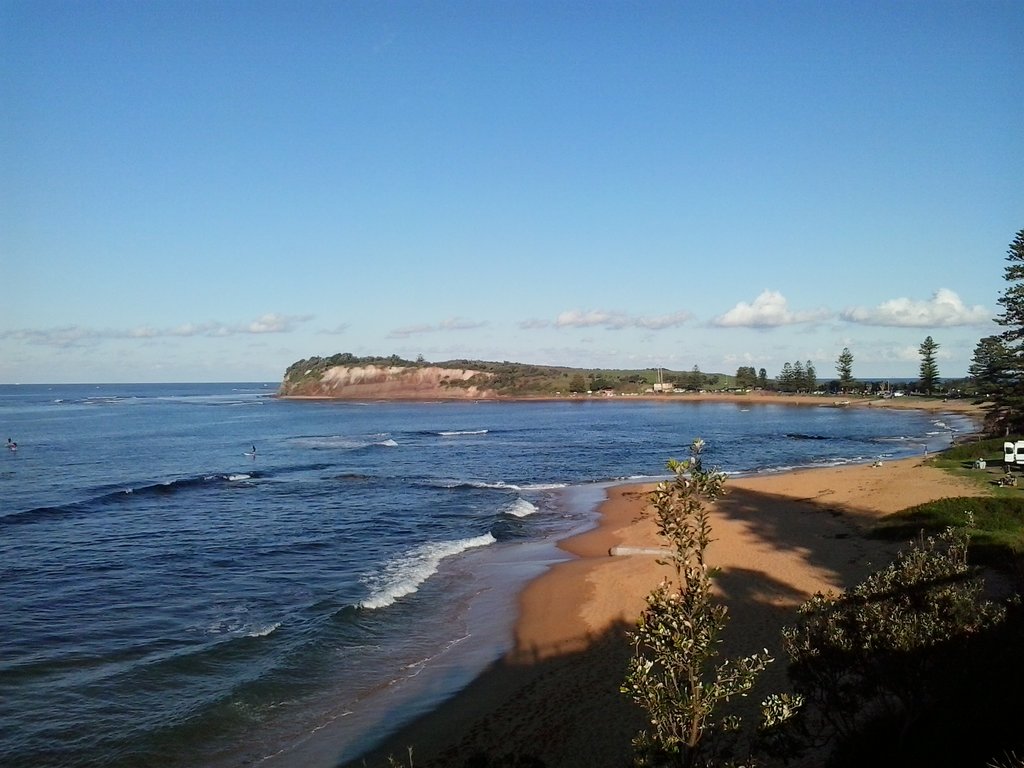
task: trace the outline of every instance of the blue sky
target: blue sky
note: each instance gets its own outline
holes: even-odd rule
[[[1018,2],[166,2],[0,2],[0,382],[218,381],[277,380],[295,359],[338,352],[626,368],[665,367],[732,373],[742,364],[778,373],[786,361],[812,360],[822,378],[832,376],[842,347],[852,350],[856,377],[915,376],[924,337],[938,341],[940,375],[963,376],[978,340],[994,332],[1007,246],[1024,223],[1024,7]]]

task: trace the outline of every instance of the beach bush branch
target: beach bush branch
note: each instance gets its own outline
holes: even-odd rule
[[[966,528],[949,527],[939,536],[921,537],[889,566],[869,576],[864,582],[840,594],[820,592],[800,607],[797,625],[783,629],[784,646],[791,660],[790,675],[797,690],[811,702],[815,720],[806,731],[849,742],[873,720],[895,723],[897,747],[910,728],[927,713],[966,656],[970,640],[1004,620],[1006,608],[982,597],[983,582],[967,560],[971,518]]]
[[[668,462],[673,479],[659,484],[650,496],[658,531],[671,545],[665,562],[673,567],[676,578],[664,580],[647,598],[647,605],[630,637],[634,650],[622,690],[647,711],[650,727],[633,740],[637,765],[690,767],[718,763],[731,758],[742,726],[738,716],[719,714],[722,704],[747,695],[772,659],[766,650],[716,664],[721,633],[727,622],[727,608],[712,596],[712,572],[706,561],[706,550],[712,539],[708,505],[723,495],[725,475],[717,470],[706,470],[702,463],[703,441],[694,440],[689,460]],[[771,717],[780,722],[792,715],[785,706],[774,706]],[[793,712],[797,707],[796,699],[786,702]]]

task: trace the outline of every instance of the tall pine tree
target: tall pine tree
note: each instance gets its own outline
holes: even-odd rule
[[[1024,432],[1024,229],[1018,231],[1007,252],[1004,278],[1008,284],[998,302],[1002,307],[1002,313],[995,318],[996,322],[1007,329],[999,336],[1004,344],[1003,370],[1001,377],[1001,385],[993,394],[993,406],[989,412],[990,426],[1004,434]]]
[[[935,356],[939,346],[929,335],[919,347],[921,358],[919,388],[929,395],[939,386],[939,374]]]
[[[804,368],[805,382],[805,387],[808,392],[812,392],[815,391],[817,384],[817,377],[816,370],[811,360],[807,360]]]
[[[838,358],[836,367],[839,378],[839,387],[844,391],[851,389],[854,382],[852,372],[852,367],[854,358],[848,347],[844,347]]]

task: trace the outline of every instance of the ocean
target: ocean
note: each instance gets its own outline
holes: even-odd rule
[[[706,439],[706,462],[731,473],[770,472],[911,455],[948,446],[955,433],[973,429],[967,418],[914,411],[613,399],[536,402],[345,403],[275,399],[276,384],[221,384],[0,386],[0,435],[19,444],[0,455],[0,760],[3,766],[161,766],[330,765],[356,757],[383,735],[449,696],[508,648],[518,588],[565,556],[556,541],[591,526],[609,484],[664,476],[667,458],[684,458],[694,436]]]

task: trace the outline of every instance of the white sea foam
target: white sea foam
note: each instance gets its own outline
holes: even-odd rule
[[[444,559],[458,554],[472,548],[490,545],[496,543],[494,536],[489,533],[476,537],[451,541],[430,543],[419,546],[408,553],[384,565],[379,572],[363,578],[363,582],[369,587],[370,595],[358,605],[365,609],[378,609],[390,605],[400,598],[416,592],[423,583],[438,570],[439,565]]]
[[[241,474],[232,474],[227,476],[227,480],[232,481],[237,481],[248,480],[253,477],[249,474],[239,473]]]
[[[523,491],[529,491],[533,492],[538,491],[545,491],[562,489],[568,487],[568,484],[564,483],[539,483],[535,484],[528,484],[517,487]]]
[[[480,489],[484,489],[508,491],[519,491],[523,489],[519,486],[501,481],[494,482],[453,480],[449,480],[435,481],[431,483],[437,487],[449,489],[463,487],[468,487]]]
[[[535,505],[521,498],[517,498],[513,504],[505,511],[514,517],[523,518],[533,514],[538,511]]]
[[[485,429],[480,430],[449,431],[442,431],[437,434],[440,436],[450,437],[453,436],[478,435],[487,434],[489,430]]]
[[[264,637],[269,635],[273,632],[280,626],[280,622],[274,622],[263,626],[254,628],[246,633],[246,637]]]
[[[254,638],[268,636],[280,627],[281,622],[270,622],[258,624],[251,623],[247,619],[248,609],[243,606],[235,609],[232,614],[212,622],[204,628],[207,635],[227,635],[235,637],[249,637]]]
[[[375,445],[393,446],[398,445],[385,434],[376,434],[364,436],[349,436],[339,435],[306,437],[296,438],[291,441],[294,445],[314,450],[355,450]]]
[[[382,441],[377,442],[376,444],[381,446],[390,447],[397,447],[398,443],[394,440],[389,438]]]
[[[503,481],[492,482],[476,481],[468,483],[468,484],[476,488],[484,489],[507,490],[517,491],[521,490],[520,486],[503,482]]]

